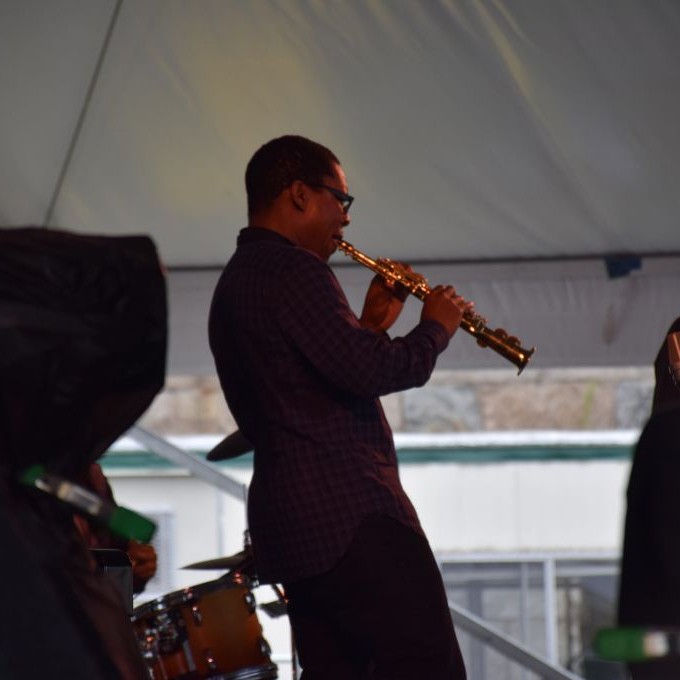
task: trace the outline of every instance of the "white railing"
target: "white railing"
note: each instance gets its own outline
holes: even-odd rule
[[[211,485],[216,487],[235,498],[247,503],[247,485],[239,482],[226,474],[215,464],[201,460],[171,443],[165,439],[135,424],[127,433],[127,436],[157,455],[179,466],[187,469],[190,473]]]
[[[449,601],[449,607],[455,626],[465,631],[477,639],[523,667],[537,674],[545,680],[582,680],[582,678],[556,665],[525,647],[515,640],[490,626],[479,617],[465,609]]]

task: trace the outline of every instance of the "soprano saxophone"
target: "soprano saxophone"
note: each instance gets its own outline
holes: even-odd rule
[[[492,330],[486,326],[486,319],[472,312],[465,311],[463,315],[460,327],[465,331],[475,337],[480,347],[487,347],[496,352],[515,365],[518,369],[518,376],[523,371],[535,351],[535,347],[530,349],[523,348],[519,339],[511,336],[503,329]],[[411,294],[423,301],[431,290],[426,278],[417,273],[408,271],[404,266],[387,258],[375,260],[360,251],[346,241],[337,239],[338,248],[345,254],[376,273],[388,282],[400,284]]]

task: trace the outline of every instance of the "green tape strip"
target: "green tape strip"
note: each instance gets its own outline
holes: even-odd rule
[[[645,629],[638,627],[621,627],[604,629],[598,632],[594,641],[594,649],[599,656],[605,659],[615,661],[642,661],[650,657],[644,646]]]
[[[32,486],[34,485],[36,480],[44,474],[45,470],[44,466],[40,464],[35,464],[30,467],[23,472],[19,477],[20,482],[27,485]]]
[[[44,481],[50,478],[52,485],[67,484],[74,497],[59,497],[49,483],[46,488],[40,489],[61,501],[67,503],[95,521],[105,526],[114,533],[126,539],[133,539],[147,544],[155,534],[156,524],[147,518],[127,508],[116,505],[107,500],[102,499],[101,511],[95,514],[89,510],[89,506],[83,506],[83,499],[78,497],[78,490],[80,490],[80,496],[97,496],[93,492],[61,478],[55,475],[49,475]],[[23,485],[34,486],[46,474],[44,465],[36,464],[27,469],[19,475],[19,480]]]
[[[125,507],[117,506],[109,518],[107,523],[110,530],[125,538],[137,540],[143,543],[148,543],[154,535],[156,528],[156,524],[147,518]]]

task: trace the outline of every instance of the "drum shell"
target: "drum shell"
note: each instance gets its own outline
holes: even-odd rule
[[[254,598],[249,580],[244,576],[237,574],[174,592],[135,608],[132,621],[152,678],[156,680],[192,680],[223,677],[236,680],[251,680],[277,678],[276,668],[271,662],[268,645],[262,634],[262,628],[257,617]]]

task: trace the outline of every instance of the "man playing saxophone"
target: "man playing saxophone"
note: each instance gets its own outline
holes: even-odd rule
[[[331,150],[300,136],[284,136],[268,142],[255,153],[245,170],[249,225],[240,232],[236,249],[216,286],[209,319],[210,343],[224,395],[242,433],[253,443],[255,452],[248,516],[259,581],[284,584],[304,680],[461,680],[466,677],[439,570],[413,507],[400,484],[392,435],[378,397],[424,384],[470,306],[449,286],[435,286],[424,300],[420,321],[405,337],[391,339],[386,332],[400,314],[406,292],[375,277],[369,287],[360,317],[356,318],[327,262],[349,222],[351,198],[343,169]]]

